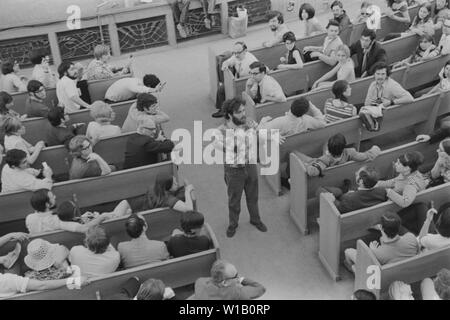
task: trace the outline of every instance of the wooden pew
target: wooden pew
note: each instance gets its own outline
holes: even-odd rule
[[[312,157],[321,156],[323,145],[327,142],[329,138],[338,132],[343,134],[346,138],[348,144],[355,144],[358,150],[360,142],[366,140],[404,128],[421,124],[415,131],[423,133],[429,133],[434,126],[435,120],[438,114],[440,102],[442,98],[440,94],[434,94],[429,96],[419,98],[412,103],[390,107],[384,111],[384,119],[380,131],[376,132],[370,132],[361,128],[361,121],[357,116],[328,124],[325,128],[315,130],[292,135],[287,137],[285,142],[279,146],[279,153],[280,165],[289,161],[289,153],[295,150],[297,150]],[[280,170],[277,174],[264,176],[267,182],[274,193],[279,195],[281,193]],[[410,115],[405,119],[406,114]],[[272,153],[277,151],[269,151]]]
[[[54,184],[52,191],[60,201],[70,199],[76,194],[78,201],[78,207],[83,208],[100,204],[133,197],[143,194],[152,186],[158,173],[165,173],[169,175],[177,176],[177,168],[171,161],[167,161],[151,165],[125,170],[114,172],[105,176],[68,181]],[[29,202],[32,192],[28,191],[22,191],[20,192],[5,193],[0,195],[0,208],[2,208],[0,215],[0,235],[2,235],[3,223],[23,221],[28,214],[34,211]],[[24,229],[23,223],[21,228]]]
[[[330,88],[326,88],[318,90],[312,91],[299,95],[289,97],[286,102],[257,104],[257,105],[251,103],[246,105],[246,115],[258,122],[265,116],[270,116],[274,118],[284,115],[290,108],[293,101],[301,97],[305,97],[313,103],[318,108],[323,111],[325,101],[329,98],[334,97]],[[363,103],[366,97],[369,85],[374,81],[374,76],[359,79],[351,83],[352,90],[352,94],[348,102],[354,104],[359,104]],[[401,83],[406,75],[407,67],[403,67],[392,71],[391,78]]]
[[[205,233],[213,240],[211,249],[195,254],[144,265],[115,272],[109,275],[95,277],[89,285],[79,290],[70,290],[65,287],[54,290],[42,291],[16,295],[9,299],[30,300],[55,300],[65,299],[78,300],[82,299],[95,300],[98,292],[102,299],[110,297],[120,291],[122,285],[130,278],[135,276],[145,280],[151,278],[159,279],[172,288],[177,288],[194,283],[200,277],[208,277],[213,263],[220,258],[220,248],[214,233],[209,225],[205,223]],[[179,227],[180,213],[170,209],[157,209],[143,214],[151,230],[148,235],[151,239],[163,241],[169,237],[174,229]],[[124,226],[126,218],[121,218],[101,224],[111,236],[113,245],[117,246],[119,242],[131,240],[126,234]],[[69,248],[75,245],[82,245],[84,235],[65,232],[55,232],[41,237],[51,242],[62,244]]]
[[[379,223],[381,216],[388,211],[392,211],[396,212],[402,209],[391,201],[388,201],[378,205],[344,214],[341,215],[333,203],[330,202],[328,198],[321,194],[320,201],[320,225],[319,248],[319,258],[333,280],[338,280],[340,277],[339,268],[340,256],[344,249],[355,245],[355,240],[360,238],[368,234],[368,228]],[[415,202],[426,202],[433,200],[436,208],[448,201],[448,196],[450,192],[450,184],[448,183],[418,193]]]
[[[419,151],[426,156],[427,163],[434,163],[437,159],[436,144],[432,145],[425,143],[412,142],[407,144],[390,149],[384,150],[375,160],[362,162],[351,161],[341,165],[331,167],[324,170],[324,177],[309,177],[305,165],[300,159],[297,151],[290,153],[290,179],[291,188],[289,196],[290,208],[290,216],[303,234],[308,234],[308,213],[311,213],[311,204],[316,198],[316,190],[322,186],[327,186],[338,187],[342,185],[344,178],[350,179],[350,181],[354,182],[354,176],[358,169],[364,165],[374,166],[378,171],[382,177],[387,177],[392,170],[392,164],[400,156],[411,151]]]
[[[88,82],[88,88],[92,102],[99,100],[103,100],[106,92],[110,85],[116,81],[122,78],[130,77],[130,74],[123,75],[117,76],[113,78],[104,80],[94,80]],[[12,94],[14,102],[13,110],[21,114],[25,114],[25,103],[28,98],[28,92],[21,92]],[[45,103],[50,106],[54,105],[53,101],[57,101],[56,90],[55,88],[46,88],[46,92],[47,96],[45,100]]]
[[[45,118],[29,118],[23,121],[22,122],[26,129],[26,132],[24,136],[24,139],[33,145],[37,142],[41,140],[45,140],[45,130],[42,130],[48,126],[49,126],[48,120]],[[121,127],[126,119],[130,107],[136,100],[127,101],[111,104],[111,107],[115,113],[115,118],[112,124],[117,125]],[[91,121],[95,121],[90,116],[90,110],[86,109],[83,109],[70,114],[70,119],[69,124],[74,123],[86,123],[86,125]]]
[[[311,87],[315,81],[319,79],[322,75],[331,70],[331,66],[326,64],[321,61],[313,61],[315,62],[306,63],[302,69],[294,70],[278,70],[269,73],[281,86],[289,96],[299,90],[305,90],[304,74],[308,74],[308,87]],[[387,53],[389,64],[399,61],[408,57],[414,50],[417,46],[419,37],[414,34],[408,36],[390,40],[382,43]],[[226,99],[230,99],[241,94],[245,89],[246,82],[250,77],[243,77],[236,80],[229,70],[224,71],[224,82]]]
[[[373,292],[379,300],[382,295],[388,291],[390,285],[395,281],[402,281],[408,284],[414,283],[422,280],[425,278],[434,276],[443,268],[450,269],[450,246],[445,247],[435,250],[427,251],[410,258],[393,263],[381,265],[371,250],[362,240],[357,240],[357,262],[355,268],[355,290],[364,289]],[[371,277],[374,277],[374,267],[379,277],[379,288],[373,287]]]

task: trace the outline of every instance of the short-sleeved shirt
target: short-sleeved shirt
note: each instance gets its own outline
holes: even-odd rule
[[[356,107],[348,103],[338,99],[330,98],[326,100],[324,108],[325,119],[327,123],[330,123],[344,119],[350,118],[357,115],[357,111]]]
[[[382,265],[399,261],[417,255],[419,251],[419,245],[416,237],[412,233],[408,232],[402,236],[396,236],[392,241],[382,243],[376,250],[372,250],[374,254],[378,260]]]
[[[39,179],[35,177],[38,175],[38,170],[30,168],[23,170],[15,168],[11,168],[8,164],[5,164],[2,170],[1,176],[2,188],[2,193],[4,192],[29,191],[34,191],[40,189],[46,189],[50,190],[52,187],[52,181],[48,179]]]
[[[70,98],[74,96],[81,96],[81,92],[77,87],[75,80],[73,80],[66,76],[64,76],[57,82],[56,89],[57,96],[60,106],[65,108],[65,112],[72,113],[80,109],[80,105],[73,102]]]
[[[14,274],[4,273],[6,274],[0,274],[0,298],[5,298],[13,296],[19,293],[25,293],[26,291],[29,280],[29,278],[18,276]]]
[[[134,267],[154,262],[165,260],[169,258],[169,254],[166,247],[165,243],[160,241],[150,240],[144,237],[142,237],[126,242],[122,242],[118,244],[118,250],[120,254],[121,260],[123,267],[128,268]]]
[[[109,274],[115,272],[118,267],[120,263],[120,256],[118,251],[116,251],[112,245],[110,245],[105,252],[100,254],[96,254],[83,246],[75,246],[70,250],[69,259],[72,265],[76,265],[80,268],[82,275],[89,276],[99,276]]]
[[[28,118],[37,117],[47,117],[49,111],[49,107],[43,103],[33,99],[29,98],[26,100],[25,113],[26,113]]]
[[[61,221],[58,216],[50,211],[46,212],[37,212],[30,214],[26,218],[25,223],[28,230],[30,234],[37,234],[41,233],[54,231],[59,230],[64,230],[72,232],[77,232],[80,224],[76,222],[71,222]]]
[[[187,255],[196,253],[210,249],[210,239],[204,235],[192,237],[188,237],[184,235],[176,235],[172,236],[168,242],[167,247],[171,256],[176,258],[177,257],[185,256]]]
[[[4,144],[6,151],[14,149],[18,149],[24,151],[26,154],[28,158],[30,155],[27,142],[20,136],[15,135],[11,135],[9,136],[5,136],[4,143]]]
[[[443,237],[442,235],[438,234],[427,234],[427,235],[423,237],[420,241],[421,245],[427,250],[432,250],[442,248],[450,245],[450,237]]]
[[[121,128],[118,126],[113,125],[109,124],[103,125],[93,121],[88,124],[88,126],[86,132],[86,136],[90,139],[101,139],[109,137],[116,136],[121,134]]]
[[[72,162],[71,167],[69,173],[70,179],[80,179],[84,178],[101,176],[102,171],[97,161],[88,161],[84,159],[80,158],[74,158]]]

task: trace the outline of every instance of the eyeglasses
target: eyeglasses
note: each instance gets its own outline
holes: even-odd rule
[[[246,50],[241,50],[243,51],[238,51],[232,52],[233,55],[237,55],[242,53]]]
[[[85,146],[80,149],[83,151],[84,151],[90,148],[91,147],[91,143],[90,142]]]
[[[368,13],[361,13],[361,16],[369,16],[372,14]]]
[[[235,276],[230,278],[225,279],[227,280],[231,280],[236,279],[240,278],[239,277],[238,271]]]
[[[41,93],[45,91],[45,89],[46,88],[42,87],[40,89],[34,92],[35,93]]]
[[[155,131],[158,129],[155,127],[151,127],[153,128],[147,127],[143,127],[141,128],[146,129],[151,131]]]
[[[262,72],[257,71],[259,72],[250,72],[250,75],[255,76],[261,73]]]

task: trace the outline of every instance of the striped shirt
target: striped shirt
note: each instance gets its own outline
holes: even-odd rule
[[[330,123],[344,119],[350,118],[357,115],[357,110],[353,105],[343,101],[336,99],[330,98],[326,100],[324,108],[325,119],[327,123]]]

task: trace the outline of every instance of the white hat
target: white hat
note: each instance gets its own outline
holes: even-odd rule
[[[40,239],[35,239],[28,244],[27,249],[28,254],[25,256],[24,261],[27,266],[33,270],[37,271],[41,271],[51,267],[56,262],[55,257],[55,252],[58,246],[57,244],[52,244],[46,240]]]

